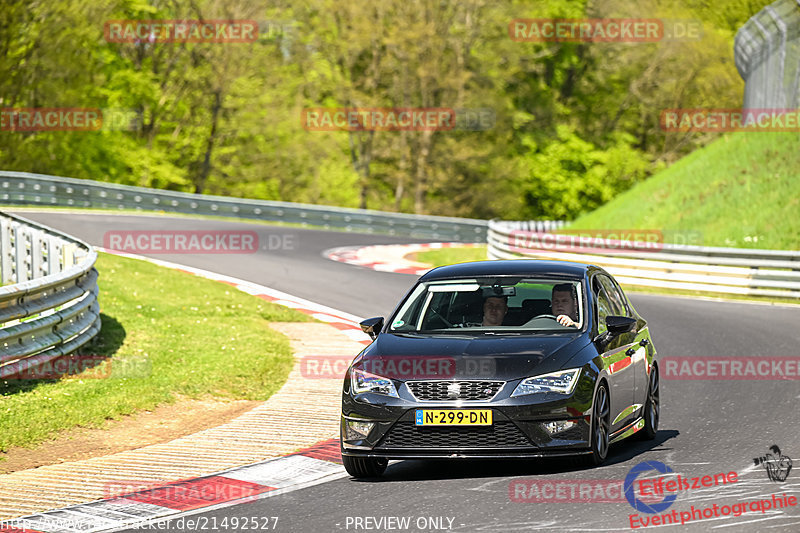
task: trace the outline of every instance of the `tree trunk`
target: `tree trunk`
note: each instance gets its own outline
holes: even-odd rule
[[[210,162],[215,143],[218,124],[219,113],[222,106],[222,102],[221,91],[218,89],[214,91],[214,103],[212,107],[212,121],[211,130],[208,139],[204,158],[196,184],[195,189],[195,193],[202,193],[211,170],[211,164]]]
[[[425,210],[425,202],[428,184],[428,161],[430,153],[433,131],[429,130],[421,132],[416,161],[415,170],[415,196],[414,209],[416,214],[424,214]]]

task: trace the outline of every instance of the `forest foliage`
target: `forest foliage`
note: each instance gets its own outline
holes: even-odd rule
[[[100,131],[0,131],[0,168],[184,191],[451,216],[570,220],[599,206],[713,138],[705,133],[665,133],[658,127],[661,110],[673,108],[734,108],[741,105],[744,85],[734,65],[733,40],[737,29],[769,1],[649,0],[640,1],[398,0],[365,1],[313,0],[268,2],[247,0],[48,0],[6,0],[0,16],[0,109],[96,107],[123,119],[107,122]],[[509,36],[509,23],[518,18],[655,18],[690,21],[702,27],[701,38],[642,43],[566,42],[519,42]],[[492,124],[489,128],[436,131],[308,131],[302,121],[303,110],[312,107],[426,107],[491,110]],[[110,20],[255,20],[259,26],[258,39],[247,43],[109,42],[103,29]]]

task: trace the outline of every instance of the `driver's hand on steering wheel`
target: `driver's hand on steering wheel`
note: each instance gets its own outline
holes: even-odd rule
[[[574,321],[567,315],[562,314],[557,317],[557,320],[559,324],[569,327],[569,326],[573,326],[577,327],[578,324]]]

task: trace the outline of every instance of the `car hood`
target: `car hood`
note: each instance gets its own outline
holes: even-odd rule
[[[404,381],[411,379],[494,379],[507,381],[560,370],[570,358],[589,343],[587,334],[577,333],[567,334],[512,336],[421,335],[383,333],[354,361],[354,365],[372,373]]]

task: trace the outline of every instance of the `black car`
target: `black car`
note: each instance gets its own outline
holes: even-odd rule
[[[367,319],[360,325],[374,340],[352,362],[344,381],[341,424],[341,448],[345,469],[354,477],[379,477],[391,459],[510,458],[580,455],[591,465],[605,461],[610,444],[637,433],[648,440],[656,436],[660,407],[657,357],[646,322],[635,310],[616,281],[601,267],[569,262],[526,260],[470,262],[437,268],[423,275],[402,301],[386,324],[382,318]]]

